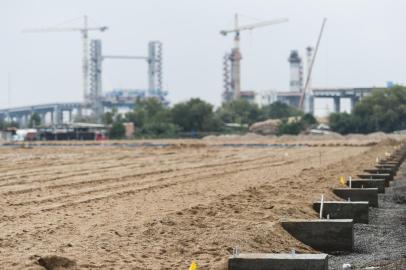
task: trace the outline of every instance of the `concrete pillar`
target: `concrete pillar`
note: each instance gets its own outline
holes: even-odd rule
[[[17,120],[19,124],[20,128],[24,128],[25,126],[24,119],[24,115],[18,115],[17,118],[19,120]]]
[[[68,116],[69,120],[68,118],[68,123],[72,123],[73,122],[72,119],[73,121],[72,116],[72,109],[71,109],[67,112],[69,112],[69,118]]]
[[[54,119],[55,115],[54,117],[54,111],[52,111],[50,112],[51,118],[51,125],[54,125],[55,124]]]
[[[339,113],[340,111],[340,102],[341,98],[339,97],[335,97],[333,98],[334,100],[334,111],[335,113]]]
[[[80,119],[83,115],[83,112],[82,107],[79,107],[77,113],[77,117],[78,115]]]
[[[359,100],[358,98],[354,96],[354,97],[351,98],[351,106],[350,110],[352,111],[354,108],[356,104]]]
[[[60,106],[55,106],[54,109],[54,124],[57,125],[61,124],[61,111],[59,107]]]
[[[45,125],[46,123],[46,113],[42,112],[40,113],[41,125]]]

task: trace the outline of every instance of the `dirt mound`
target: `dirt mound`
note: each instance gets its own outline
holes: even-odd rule
[[[262,122],[258,122],[251,125],[249,129],[251,133],[252,132],[253,132],[257,134],[276,134],[277,132],[278,126],[280,125],[281,121],[282,120],[276,119],[269,119],[267,120]]]
[[[63,257],[52,255],[53,256],[48,256],[42,257],[38,259],[38,264],[43,267],[47,270],[74,270],[78,269],[77,266],[76,262],[70,259]]]

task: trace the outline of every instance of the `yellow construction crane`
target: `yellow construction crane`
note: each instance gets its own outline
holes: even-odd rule
[[[83,17],[83,27],[58,27],[36,28],[32,28],[22,30],[27,33],[32,32],[80,32],[82,36],[83,49],[82,68],[83,89],[84,101],[87,103],[89,97],[88,88],[89,61],[88,50],[88,31],[96,31],[105,32],[108,28],[107,26],[91,27],[88,26],[88,18],[85,14]]]
[[[231,65],[231,86],[233,93],[233,98],[236,99],[240,98],[241,90],[240,63],[241,55],[239,46],[240,40],[240,32],[248,30],[252,30],[258,28],[286,22],[290,20],[287,18],[281,18],[273,20],[267,21],[246,25],[240,26],[239,21],[238,14],[235,14],[235,25],[233,29],[229,30],[223,30],[219,33],[225,36],[231,33],[235,33],[234,41],[235,43],[230,57]]]

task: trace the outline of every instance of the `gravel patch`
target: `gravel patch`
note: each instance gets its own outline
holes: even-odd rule
[[[397,270],[406,270],[406,201],[399,200],[399,193],[405,196],[403,187],[406,186],[406,164],[403,164],[399,171],[395,180],[391,183],[391,187],[386,188],[386,194],[379,194],[379,208],[370,208],[370,224],[354,224],[354,236],[355,240],[354,247],[354,252],[350,254],[331,256],[329,260],[329,270],[335,270],[342,269],[343,263],[348,263],[352,265],[352,269],[377,269],[382,270],[386,269]]]

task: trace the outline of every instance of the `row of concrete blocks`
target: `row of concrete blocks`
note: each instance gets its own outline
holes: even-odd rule
[[[351,184],[351,188],[341,188],[333,189],[334,194],[348,201],[327,201],[323,202],[322,216],[329,219],[303,220],[290,220],[282,222],[282,227],[297,239],[313,248],[324,252],[343,251],[352,251],[354,243],[353,223],[369,223],[369,206],[374,207],[378,207],[378,193],[384,193],[385,189],[394,178],[399,167],[406,157],[406,149],[402,148],[396,152],[388,159],[380,161],[374,169],[366,169],[364,174],[357,175],[361,179],[352,179]],[[240,254],[230,257],[228,267],[229,270],[328,270],[328,254],[293,254]],[[313,205],[314,210],[320,212],[321,202],[315,202]]]

